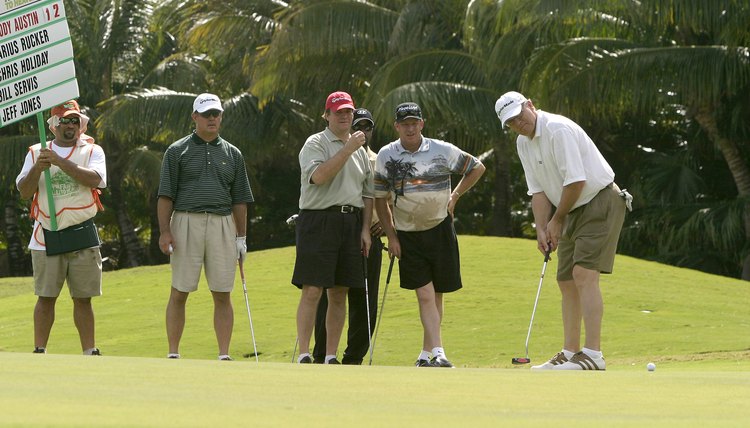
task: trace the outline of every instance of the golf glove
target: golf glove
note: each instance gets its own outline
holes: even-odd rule
[[[633,196],[626,190],[628,189],[622,189],[619,193],[620,196],[624,198],[627,210],[631,213],[633,209],[632,206]]]
[[[246,243],[246,239],[245,235],[240,237],[236,237],[236,241],[237,257],[241,264],[245,260],[247,251]]]

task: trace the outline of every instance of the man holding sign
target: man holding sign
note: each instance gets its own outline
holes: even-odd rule
[[[48,124],[55,137],[48,147],[38,144],[30,147],[22,169],[15,182],[23,198],[33,197],[31,215],[35,222],[29,247],[31,251],[37,302],[34,312],[34,327],[35,353],[46,353],[47,344],[55,316],[55,303],[66,280],[74,305],[74,321],[78,330],[84,355],[101,355],[95,344],[95,326],[91,297],[101,295],[102,264],[98,238],[93,218],[102,207],[99,201],[99,189],[106,187],[106,168],[104,151],[85,132],[89,118],[81,112],[78,103],[73,100],[52,108]],[[46,187],[43,173],[48,169],[52,186]],[[53,197],[49,199],[48,188]]]

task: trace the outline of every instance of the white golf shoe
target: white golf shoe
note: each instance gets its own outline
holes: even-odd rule
[[[565,356],[563,352],[559,352],[546,362],[540,365],[532,366],[530,370],[552,370],[557,369],[563,364],[568,362],[568,360]]]
[[[577,353],[568,361],[554,368],[556,370],[606,370],[606,365],[603,357],[597,358],[593,358],[581,351]]]

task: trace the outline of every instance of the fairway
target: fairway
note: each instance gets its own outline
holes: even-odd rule
[[[109,426],[467,426],[551,426],[571,423],[580,426],[746,426],[750,416],[746,402],[750,394],[750,314],[747,309],[750,283],[618,255],[614,274],[601,278],[605,305],[603,349],[607,363],[607,372],[530,372],[527,366],[512,367],[510,358],[521,356],[543,258],[531,240],[460,236],[464,289],[446,296],[443,338],[448,355],[458,369],[423,369],[412,367],[421,346],[421,329],[414,293],[398,288],[398,268],[390,282],[372,366],[299,366],[290,363],[295,340],[294,316],[300,292],[289,284],[295,249],[290,247],[251,253],[244,267],[261,363],[242,357],[253,350],[239,277],[233,295],[235,326],[231,352],[236,362],[216,362],[216,342],[211,322],[213,305],[204,280],[189,299],[180,360],[167,360],[164,312],[169,292],[170,268],[166,264],[104,273],[104,295],[93,302],[97,320],[97,343],[104,357],[82,357],[66,288],[60,297],[47,355],[32,355],[32,311],[35,300],[31,278],[2,278],[0,286],[0,426],[68,426],[90,424]],[[540,363],[560,349],[560,295],[554,280],[555,256],[547,270],[530,344],[532,364]],[[384,292],[387,264],[385,260],[378,303]],[[646,372],[647,362],[656,362],[656,372]]]
[[[278,363],[232,362],[115,357],[88,358],[83,356],[0,353],[0,425],[7,426],[242,426],[465,426],[553,426],[562,422],[579,426],[746,426],[750,411],[745,403],[750,394],[750,371],[695,371],[676,369],[594,372],[534,372],[510,369],[419,369],[408,367],[303,366]]]

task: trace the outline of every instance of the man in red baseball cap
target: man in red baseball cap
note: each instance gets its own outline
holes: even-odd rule
[[[338,91],[328,95],[323,116],[328,125],[324,131],[309,136],[299,154],[301,171],[300,212],[296,224],[296,261],[291,283],[303,291],[297,311],[297,331],[300,350],[298,363],[311,363],[310,344],[318,303],[325,289],[329,301],[326,322],[327,337],[325,364],[339,364],[336,355],[346,315],[346,299],[349,288],[365,288],[363,260],[368,254],[371,242],[370,229],[373,201],[373,177],[369,158],[364,146],[366,139],[362,131],[350,132],[354,113],[354,103],[349,93]]]

